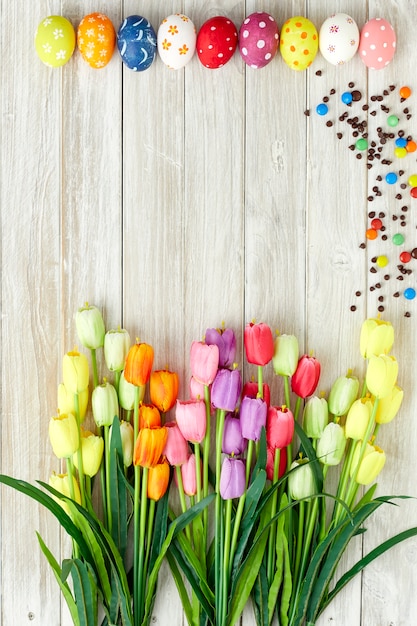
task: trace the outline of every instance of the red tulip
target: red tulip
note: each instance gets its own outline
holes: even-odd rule
[[[258,383],[254,381],[245,382],[242,393],[242,398],[246,396],[252,398],[256,398],[258,394],[259,388]],[[263,383],[263,399],[269,408],[270,402],[270,388],[267,383]]]
[[[272,332],[269,326],[263,323],[256,324],[250,323],[246,325],[244,332],[244,343],[247,361],[250,363],[261,366],[265,365],[271,361],[274,353],[274,342]]]
[[[313,394],[317,386],[320,375],[320,362],[314,357],[303,355],[298,362],[297,368],[291,379],[291,387],[294,393],[300,397],[305,398]]]
[[[269,407],[266,424],[266,436],[268,448],[269,447],[273,449],[277,448],[281,449],[284,448],[290,444],[292,440],[294,432],[294,418],[292,412],[284,406],[280,407],[272,406]]]
[[[187,461],[189,455],[188,444],[186,440],[183,436],[176,421],[166,422],[165,426],[167,429],[167,437],[163,452],[171,466],[181,465]]]
[[[275,450],[267,447],[267,461],[266,468],[267,478],[272,481],[273,480],[274,462],[275,454]],[[282,448],[279,453],[280,454],[279,465],[279,472],[278,476],[279,478],[283,476],[286,470],[287,464],[287,448]]]

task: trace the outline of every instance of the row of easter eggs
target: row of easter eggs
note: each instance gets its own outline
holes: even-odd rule
[[[233,22],[225,16],[216,16],[206,21],[197,34],[194,24],[185,14],[174,14],[163,19],[156,34],[150,22],[142,16],[132,15],[124,19],[116,34],[112,21],[105,14],[95,13],[87,15],[81,20],[76,33],[70,21],[61,16],[49,16],[41,21],[35,35],[35,48],[40,59],[49,66],[58,67],[68,62],[74,51],[76,43],[83,58],[92,68],[102,68],[111,60],[116,44],[122,60],[127,67],[135,71],[144,71],[152,64],[157,52],[166,66],[173,69],[180,69],[188,63],[196,52],[199,59],[205,67],[212,69],[221,67],[230,60],[237,48],[246,64],[253,68],[263,68],[274,58],[279,48],[283,59],[290,68],[300,71],[310,66],[319,49],[325,60],[334,65],[347,63],[357,52],[367,67],[373,69],[382,69],[391,61],[395,53],[396,35],[392,25],[383,18],[371,18],[360,31],[354,19],[345,13],[337,13],[324,20],[319,33],[311,20],[301,16],[292,17],[285,22],[280,31],[274,18],[266,12],[256,12],[246,18],[238,31]]]

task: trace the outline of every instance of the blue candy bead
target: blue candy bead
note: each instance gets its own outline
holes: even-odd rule
[[[349,92],[344,92],[341,96],[342,103],[349,104],[352,102],[353,98],[351,93]]]
[[[407,143],[408,143],[406,139],[404,137],[400,137],[396,139],[395,142],[396,147],[406,147]]]
[[[404,290],[404,294],[403,294],[406,299],[411,300],[415,298],[416,297],[416,293],[415,289],[410,287]]]
[[[395,184],[398,178],[396,173],[392,172],[390,172],[386,174],[385,179],[388,184]]]
[[[324,103],[319,103],[321,104],[317,105],[316,110],[317,114],[323,116],[327,114],[328,112],[328,106]]]
[[[143,71],[149,68],[155,58],[157,47],[157,40],[155,32],[151,24],[146,18],[137,15],[133,15],[126,18],[120,26],[117,35],[117,46],[123,62],[128,68],[134,71]]]

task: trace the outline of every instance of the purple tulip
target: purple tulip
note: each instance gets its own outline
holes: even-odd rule
[[[217,345],[219,349],[219,367],[232,367],[235,360],[236,352],[236,338],[233,330],[229,328],[223,329],[216,329],[212,328],[206,330],[205,339],[206,344],[213,345]]]
[[[225,419],[223,435],[222,448],[222,453],[238,455],[242,453],[247,448],[247,442],[242,435],[240,419],[233,416],[233,414],[228,414]]]
[[[246,473],[245,464],[242,460],[232,457],[228,457],[224,459],[222,466],[220,480],[220,494],[223,499],[227,500],[240,497],[244,493],[246,485]]]
[[[240,418],[243,438],[258,441],[261,434],[262,427],[265,427],[268,409],[267,403],[261,398],[251,398],[248,396],[244,396],[241,403],[240,412]]]
[[[239,370],[235,369],[234,370],[222,369],[217,372],[217,374],[212,384],[211,395],[211,400],[214,407],[229,412],[233,412],[237,405],[240,395],[242,387],[241,375]]]

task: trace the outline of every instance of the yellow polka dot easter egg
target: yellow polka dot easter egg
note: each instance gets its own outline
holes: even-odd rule
[[[35,34],[35,49],[41,61],[48,66],[53,67],[59,67],[65,65],[70,59],[74,51],[76,38],[74,28],[69,20],[61,16],[53,16],[45,17],[39,24]]]
[[[110,60],[113,54],[115,46],[116,36],[114,27],[111,21],[106,15],[99,13],[92,13],[84,17],[81,21],[77,30],[77,44],[83,59],[94,69],[99,69],[105,67]]]
[[[304,17],[298,16],[288,19],[282,26],[280,37],[280,49],[282,57],[286,64],[292,69],[298,71],[304,70],[310,66],[316,56],[318,49],[318,33],[316,28],[310,20]]]

